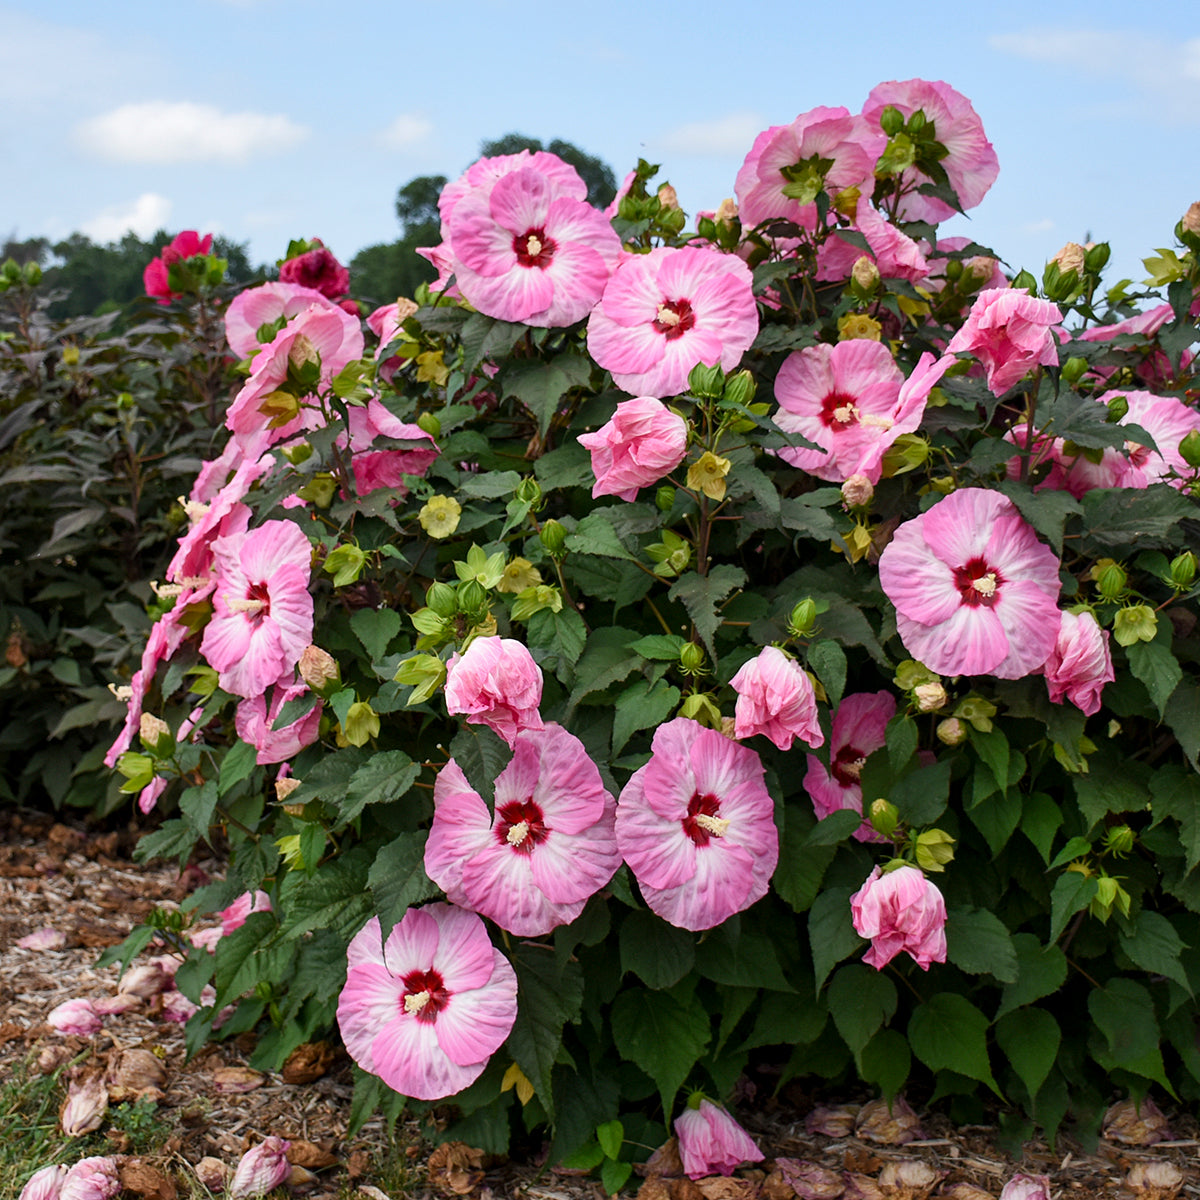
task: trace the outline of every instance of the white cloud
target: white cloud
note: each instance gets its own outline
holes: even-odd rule
[[[405,149],[426,139],[433,131],[433,123],[422,115],[410,113],[401,113],[379,135],[379,141],[385,146],[392,149]]]
[[[1035,233],[1048,232],[1055,227],[1055,221],[1048,217],[1025,223],[1020,226],[1021,231],[1027,233]]]
[[[765,124],[760,115],[750,112],[740,112],[711,120],[686,124],[666,132],[654,140],[657,147],[678,155],[722,155],[735,154],[742,157]]]
[[[1200,117],[1200,38],[1177,42],[1132,31],[1056,28],[1034,28],[1021,33],[990,36],[989,43],[994,49],[1028,60],[1053,64],[1057,68],[1071,69],[1095,79],[1118,81],[1128,85],[1142,102],[1140,117],[1165,118],[1168,122],[1195,124]]]
[[[143,193],[130,205],[109,207],[81,225],[79,230],[95,242],[106,243],[118,240],[126,233],[131,231],[144,240],[158,230],[166,226],[172,207],[171,201],[156,193]]]
[[[283,115],[248,112],[226,113],[212,106],[186,102],[153,101],[146,103],[125,105],[80,123],[75,130],[77,141],[94,155],[115,162],[166,164],[204,162],[245,163],[254,155],[283,151],[306,139],[309,131]]]

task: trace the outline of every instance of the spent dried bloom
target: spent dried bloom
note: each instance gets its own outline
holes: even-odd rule
[[[64,1134],[69,1137],[78,1137],[97,1130],[103,1122],[108,1106],[107,1091],[102,1077],[98,1074],[73,1082],[68,1085],[68,1093],[60,1109],[59,1122]]]

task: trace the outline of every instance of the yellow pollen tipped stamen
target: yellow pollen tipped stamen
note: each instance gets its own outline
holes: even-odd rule
[[[985,575],[972,581],[972,585],[981,595],[990,597],[995,594],[997,587],[997,579],[994,572],[990,572]]]
[[[671,327],[678,325],[681,319],[679,315],[670,309],[664,304],[660,304],[657,311],[657,320],[659,324]]]
[[[179,497],[178,502],[184,510],[190,522],[196,525],[208,512],[211,505]]]
[[[529,257],[536,258],[542,251],[543,245],[536,235],[531,234],[527,237],[526,252]]]
[[[872,427],[877,427],[885,430],[889,430],[896,424],[891,417],[868,414],[860,418],[861,424]]]
[[[695,823],[713,836],[722,837],[726,831],[730,823],[728,819],[711,816],[701,813],[695,816]]]
[[[510,827],[506,835],[506,840],[508,844],[515,847],[521,845],[529,833],[529,824],[525,821],[521,821]]]
[[[259,599],[232,597],[234,598],[226,598],[226,605],[231,612],[258,613],[267,606],[267,602]]]
[[[404,1008],[406,1013],[414,1014],[420,1011],[431,999],[431,994],[427,989],[420,992],[404,996]]]
[[[859,779],[866,761],[865,757],[858,757],[842,764],[842,772],[854,779]]]
[[[840,406],[834,409],[832,414],[835,420],[843,424],[852,422],[858,419],[858,409],[853,403]]]

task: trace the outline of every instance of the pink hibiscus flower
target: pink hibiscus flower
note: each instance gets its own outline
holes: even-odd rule
[[[1023,378],[1033,367],[1040,365],[1053,366],[1058,364],[1058,347],[1051,330],[1062,321],[1062,313],[1052,302],[1029,296],[1025,289],[1000,288],[983,290],[972,306],[966,321],[947,345],[947,354],[970,353],[984,366],[989,390],[996,396],[1001,395]]]
[[[764,896],[778,859],[778,836],[773,817],[773,803],[764,783],[762,763],[754,752],[684,717],[659,726],[652,739],[652,758],[631,777],[619,797],[616,821],[617,839],[621,854],[638,880],[644,900],[654,912],[673,925],[692,930],[712,928]]]
[[[947,916],[944,901],[939,889],[915,866],[905,865],[884,874],[877,866],[861,888],[851,899],[852,923],[858,935],[873,941],[862,960],[881,971],[899,952],[907,952],[924,971],[932,962],[946,962],[947,948],[944,927]]]
[[[901,434],[912,432],[920,425],[929,394],[951,362],[925,353],[907,381],[885,345],[865,339],[854,339],[833,345],[821,344],[791,353],[780,369],[775,382],[775,395],[781,407],[773,419],[783,431],[797,433],[826,451],[787,447],[778,452],[787,462],[820,478],[841,483],[855,474],[864,476],[874,485],[881,478],[883,454]]]
[[[299,527],[288,521],[272,520],[253,530],[218,538],[213,547],[218,579],[214,595],[214,613],[204,633],[200,651],[218,673],[222,689],[247,699],[261,695],[267,687],[296,666],[304,649],[312,642],[313,602],[309,587],[312,546]]]
[[[620,241],[603,214],[582,201],[556,193],[554,181],[528,166],[504,175],[488,188],[472,189],[457,202],[447,222],[448,242],[461,292],[474,307],[494,318],[542,327],[563,327],[585,318],[599,299],[620,253]]]
[[[491,1056],[507,1038],[517,1015],[517,979],[507,959],[492,946],[481,918],[449,904],[435,903],[418,910],[410,908],[383,943],[378,917],[373,917],[350,942],[346,982],[338,1001],[338,1023],[348,1052],[364,1070],[377,1075],[400,1094],[423,1100],[441,1099],[461,1091],[479,1077]]]
[[[145,294],[156,299],[163,306],[178,298],[183,294],[171,290],[169,282],[169,269],[172,264],[194,257],[209,255],[212,246],[213,234],[206,234],[202,239],[196,231],[189,230],[178,233],[168,246],[163,247],[161,255],[151,260],[144,269],[143,278]]]
[[[318,238],[311,241],[312,248],[306,252],[283,262],[280,266],[279,278],[282,283],[291,283],[315,290],[331,300],[336,300],[349,292],[349,272],[323,244]]]
[[[970,101],[944,82],[913,79],[880,83],[869,93],[862,115],[873,128],[878,128],[883,109],[891,105],[908,118],[918,111],[922,111],[938,142],[949,152],[941,163],[964,211],[979,204],[997,178],[999,170],[998,158]],[[915,190],[930,179],[914,166],[900,176],[907,191],[896,214],[900,219],[938,222],[952,217],[956,210],[941,200],[920,194]]]
[[[867,199],[859,199],[852,228],[865,238],[870,249],[869,254],[876,264],[881,276],[886,279],[901,279],[916,283],[924,280],[929,272],[929,265],[918,243],[903,233],[875,209]],[[849,279],[855,263],[863,254],[863,250],[839,235],[839,230],[836,226],[818,248],[816,278],[822,281],[840,281]]]
[[[880,583],[897,611],[898,631],[907,651],[939,675],[991,675],[1010,680],[1039,669],[1052,651],[1060,625],[1057,604],[1060,587],[1058,560],[1006,497],[988,489],[969,489],[952,492],[923,514],[899,526],[879,561]]]
[[[687,451],[688,426],[683,417],[667,408],[660,400],[650,397],[639,397],[618,403],[613,417],[597,431],[579,437],[579,443],[590,451],[596,482],[592,491],[593,499],[605,495],[616,495],[627,501],[634,501],[639,489],[657,482],[681,463]]]
[[[380,488],[396,488],[402,496],[407,494],[407,478],[423,477],[438,456],[439,450],[434,439],[416,424],[404,422],[394,416],[378,398],[372,397],[365,406],[356,406],[348,409],[349,448],[352,455],[351,463],[358,495],[364,496]],[[370,449],[377,438],[390,438],[414,443],[409,449]]]
[[[489,918],[506,930],[521,937],[540,935],[579,916],[589,897],[608,882],[620,864],[614,829],[615,805],[580,740],[557,724],[517,733],[512,759],[495,780],[494,815],[471,786],[453,758],[439,771],[434,790],[435,814],[425,850],[425,870],[452,902]]]
[[[232,351],[241,358],[246,358],[270,342],[287,322],[312,306],[331,309],[337,306],[318,290],[293,283],[271,281],[239,293],[230,303],[224,316],[226,339]]]
[[[738,695],[735,711],[735,736],[739,739],[761,734],[767,737],[781,750],[788,750],[797,736],[813,748],[819,746],[825,741],[818,719],[814,689],[808,675],[799,664],[776,646],[767,646],[754,658],[746,662],[729,682]]]
[[[886,725],[896,712],[896,698],[885,690],[874,693],[857,693],[843,698],[834,716],[831,733],[829,768],[815,755],[807,755],[807,768],[803,783],[812,801],[819,821],[836,811],[850,809],[862,815],[863,803],[860,775],[867,758],[885,745]],[[881,842],[885,840],[873,828],[867,818],[853,834],[858,841]]]
[[[543,723],[539,711],[543,682],[542,672],[525,646],[517,640],[491,636],[475,638],[464,652],[454,654],[448,662],[445,695],[448,712],[453,715],[466,715],[468,723],[486,724],[513,746],[518,733],[524,729],[542,729]]]
[[[291,758],[302,749],[317,740],[322,708],[320,701],[304,716],[277,730],[273,726],[285,703],[303,696],[309,690],[303,682],[296,682],[289,673],[275,682],[269,707],[264,693],[240,701],[235,714],[235,728],[239,739],[256,747],[256,762],[260,765],[278,763]]]
[[[695,247],[658,248],[645,254],[623,256],[588,321],[588,350],[598,364],[611,372],[617,386],[633,395],[664,397],[684,392],[690,370],[700,362],[733,370],[758,333],[758,318],[749,268],[738,257]]]
[[[763,1153],[749,1135],[725,1109],[702,1097],[695,1106],[690,1103],[673,1122],[684,1171],[693,1181],[714,1174],[729,1176],[744,1162],[757,1162],[763,1159]]]
[[[869,193],[874,187],[873,167],[887,140],[877,126],[873,128],[844,108],[818,107],[798,116],[792,124],[772,127],[759,134],[736,177],[735,186],[742,223],[748,230],[772,218],[786,220],[813,232],[817,227],[816,196],[823,190],[831,199],[847,188],[858,187]]]
[[[1043,668],[1051,701],[1060,704],[1067,698],[1089,717],[1100,709],[1102,688],[1115,677],[1109,644],[1110,635],[1107,630],[1102,630],[1090,612],[1074,613],[1063,611],[1055,645]]]

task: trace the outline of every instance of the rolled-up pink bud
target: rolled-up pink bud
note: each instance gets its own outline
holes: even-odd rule
[[[287,1140],[271,1136],[247,1152],[238,1163],[228,1194],[231,1200],[242,1200],[263,1195],[288,1179],[291,1169],[286,1156],[291,1144]]]
[[[47,1016],[47,1021],[58,1033],[90,1037],[102,1029],[102,1023],[96,1014],[91,1001],[85,998],[76,998],[64,1002],[55,1007]]]

